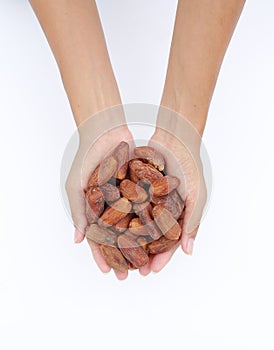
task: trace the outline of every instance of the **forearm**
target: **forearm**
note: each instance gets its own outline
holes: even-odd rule
[[[66,92],[69,99],[74,117],[78,125],[92,115],[104,109],[121,103],[121,101],[118,89],[111,65],[95,1],[91,0],[49,0],[45,1],[37,0],[29,0],[38,18],[47,38],[58,65]]]
[[[235,27],[242,10],[245,0],[179,0],[178,5],[170,54],[166,80],[163,94],[161,104],[179,113],[188,119],[197,130],[201,136],[205,126],[208,111],[222,61]]]

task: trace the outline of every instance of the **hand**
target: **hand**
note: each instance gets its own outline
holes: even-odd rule
[[[182,216],[182,234],[181,241],[174,248],[167,252],[157,255],[150,259],[149,263],[140,269],[141,275],[148,275],[150,271],[159,272],[168,262],[180,244],[183,250],[186,254],[192,254],[194,241],[198,230],[207,196],[202,166],[199,154],[200,142],[200,138],[193,129],[186,135],[185,146],[182,142],[186,134],[183,132],[180,134],[180,126],[185,130],[191,128],[189,124],[185,129],[185,120],[182,124],[180,121],[176,123],[176,131],[177,135],[181,135],[181,140],[175,136],[172,129],[165,123],[165,129],[161,128],[157,128],[150,140],[149,145],[156,149],[164,155],[166,162],[166,169],[167,173],[176,176],[180,179],[180,185],[177,190],[185,202],[185,207]],[[191,132],[195,137],[188,137]]]
[[[133,140],[132,135],[127,127],[124,123],[122,112],[120,113],[116,110],[115,116],[108,114],[112,112],[100,113],[91,118],[79,127],[80,145],[74,160],[68,177],[66,183],[66,189],[70,205],[71,213],[75,228],[75,242],[79,243],[83,241],[85,237],[85,230],[88,223],[85,212],[85,199],[84,192],[90,175],[103,158],[122,141],[127,141],[132,148],[133,146]],[[98,244],[88,239],[87,240],[90,247],[95,261],[102,272],[108,273],[111,269],[101,254]],[[117,278],[121,280],[127,278],[127,272],[123,273],[115,271]]]

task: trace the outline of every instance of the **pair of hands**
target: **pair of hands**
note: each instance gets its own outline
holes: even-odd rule
[[[160,118],[156,129],[148,144],[156,149],[165,156],[167,173],[178,177],[180,181],[178,191],[186,204],[182,215],[183,219],[182,234],[180,242],[169,251],[152,257],[147,264],[139,269],[140,275],[147,276],[151,271],[158,272],[167,264],[176,250],[180,245],[186,254],[192,254],[194,241],[196,236],[206,200],[206,189],[201,161],[199,155],[200,138],[190,125],[181,119],[174,123],[167,123],[167,116]],[[124,121],[123,116],[118,117],[116,121],[112,119],[110,125],[106,124],[107,120],[97,117],[90,118],[89,122],[79,128],[80,145],[66,182],[66,189],[69,201],[71,214],[75,228],[75,242],[80,243],[84,240],[87,223],[85,212],[85,204],[84,191],[90,175],[103,158],[122,141],[128,142],[132,151],[135,146],[133,136]],[[101,271],[107,273],[111,270],[101,253],[97,243],[87,239],[94,259]],[[122,273],[118,271],[114,271],[118,279],[122,280],[127,278],[128,272]],[[104,124],[108,126],[108,130],[104,132]]]

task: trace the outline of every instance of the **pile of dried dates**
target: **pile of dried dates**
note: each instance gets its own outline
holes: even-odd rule
[[[148,263],[150,256],[168,251],[177,244],[181,236],[182,221],[180,218],[185,204],[176,190],[179,184],[179,178],[165,174],[165,161],[163,156],[153,148],[148,146],[142,146],[134,149],[135,159],[129,159],[129,145],[125,142],[121,142],[110,155],[103,159],[90,176],[85,192],[86,204],[86,214],[89,224],[85,233],[87,238],[99,244],[101,252],[109,266],[121,272],[131,269],[139,268]]]

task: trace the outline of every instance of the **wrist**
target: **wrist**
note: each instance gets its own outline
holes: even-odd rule
[[[81,85],[77,86],[69,87],[66,85],[67,96],[68,96],[75,121],[78,127],[84,122],[91,117],[102,111],[104,111],[115,106],[121,105],[121,100],[118,88],[114,79],[110,82],[111,79],[98,80],[94,78],[90,81],[84,81]]]
[[[165,107],[163,105],[159,107],[157,119],[156,128],[152,138],[156,140],[163,140],[167,146],[171,145],[171,148],[179,148],[186,147],[190,152],[194,154],[199,153],[201,143],[201,139],[202,131],[200,131],[191,123],[190,119],[179,113],[173,109]]]
[[[202,137],[205,126],[209,108],[213,92],[215,77],[208,78],[201,69],[194,69],[194,67],[188,63],[185,63],[178,53],[172,50],[169,64],[161,102],[161,105],[175,111],[189,121]]]
[[[170,91],[164,91],[164,93],[161,102],[161,106],[169,109],[175,112],[182,117],[188,121],[201,137],[202,137],[205,127],[209,108],[209,104],[200,102],[198,98],[193,96],[187,91],[183,91],[175,87]]]

